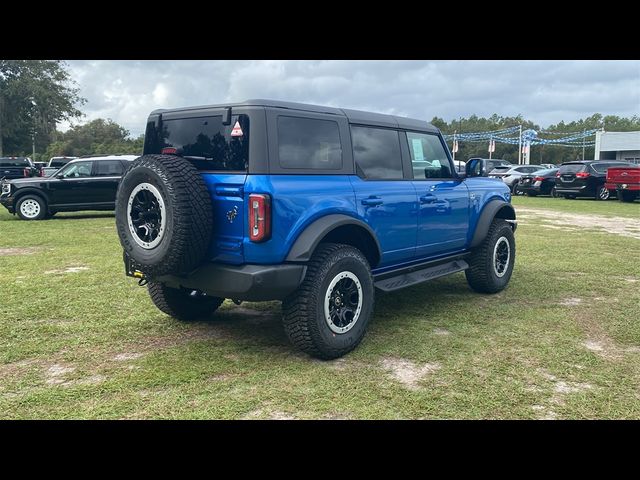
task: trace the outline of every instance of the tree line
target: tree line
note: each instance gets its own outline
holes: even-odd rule
[[[129,131],[110,119],[97,119],[82,125],[77,125],[64,132],[57,131],[56,125],[63,120],[79,119],[84,115],[80,109],[87,101],[79,95],[79,89],[71,76],[65,63],[57,60],[0,60],[0,155],[31,156],[34,140],[36,152],[34,161],[44,161],[53,156],[79,156],[89,154],[141,154],[143,146],[144,135],[131,139]],[[520,115],[515,117],[505,117],[495,114],[487,118],[474,115],[449,121],[435,116],[431,122],[445,134],[492,131],[519,125],[525,129],[542,130],[540,126]],[[622,117],[596,113],[586,118],[566,123],[562,121],[543,129],[550,132],[564,133],[603,128],[607,131],[627,131],[640,130],[640,116]],[[533,145],[531,149],[530,161],[535,164],[544,163],[558,163],[582,158],[582,148],[551,145]],[[472,157],[488,157],[488,142],[476,143],[460,141],[456,159],[465,160]],[[518,157],[518,145],[497,143],[491,157],[504,159],[516,164]],[[594,158],[594,147],[586,147],[584,154],[585,159]],[[540,133],[542,138],[555,138],[559,137]]]

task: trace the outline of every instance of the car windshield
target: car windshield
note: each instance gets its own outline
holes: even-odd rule
[[[0,167],[28,167],[29,165],[29,161],[25,158],[0,158]]]

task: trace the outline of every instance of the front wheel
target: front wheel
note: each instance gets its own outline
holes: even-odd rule
[[[195,290],[181,289],[172,288],[162,283],[156,282],[148,282],[148,288],[149,294],[153,303],[158,309],[174,318],[183,321],[190,321],[198,319],[209,319],[223,302],[224,298],[209,296]]]
[[[328,243],[319,245],[308,265],[304,281],[296,291],[283,301],[283,321],[286,334],[294,345],[311,356],[326,360],[340,357],[354,349],[362,340],[373,312],[374,296],[374,286],[369,264],[365,256],[357,249],[347,245]]]
[[[47,218],[47,209],[46,202],[40,197],[36,195],[26,195],[19,200],[16,206],[16,214],[23,220],[41,220]]]
[[[603,185],[597,189],[596,196],[596,200],[600,200],[605,201],[609,199],[610,197],[610,192],[608,188],[607,188]]]
[[[516,251],[514,234],[510,225],[502,219],[494,219],[482,244],[473,251],[468,261],[469,267],[465,272],[468,283],[473,290],[482,293],[496,293],[502,290],[507,286],[513,271]]]

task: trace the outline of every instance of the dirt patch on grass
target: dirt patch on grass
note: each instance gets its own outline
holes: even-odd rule
[[[59,364],[53,364],[46,369],[45,374],[45,383],[51,385],[59,385],[64,383],[68,381],[66,377],[75,371],[75,367],[66,366]]]
[[[271,411],[264,408],[260,408],[248,413],[241,418],[247,420],[253,419],[274,420],[294,420],[297,418],[290,414],[277,410]]]
[[[553,420],[558,418],[558,414],[554,411],[554,407],[565,405],[565,397],[570,394],[579,393],[595,389],[591,384],[571,381],[565,379],[561,379],[550,373],[544,369],[538,369],[538,374],[548,381],[552,382],[552,394],[546,405],[533,405],[531,408],[538,413],[538,419],[545,420]]]
[[[50,270],[43,272],[46,274],[59,274],[80,273],[78,272],[89,270],[89,267],[85,266],[72,266],[62,269],[58,269]]]
[[[15,247],[11,248],[0,248],[0,256],[4,256],[27,255],[31,255],[36,253],[42,249],[35,247],[23,247],[21,248]]]
[[[623,359],[625,354],[633,353],[640,353],[640,346],[634,346],[623,347],[617,344],[606,332],[601,323],[601,317],[596,317],[590,311],[586,310],[575,316],[578,325],[584,330],[586,337],[581,346],[607,360],[615,361]]]
[[[399,358],[386,358],[381,361],[382,367],[389,372],[392,378],[406,387],[411,390],[416,390],[420,388],[419,384],[422,379],[428,375],[440,369],[440,365],[436,363],[417,364],[408,360]]]
[[[562,300],[558,303],[559,305],[566,306],[575,306],[579,305],[583,303],[583,299],[576,297],[570,297]]]
[[[538,220],[542,222],[542,227],[560,229],[569,231],[573,231],[587,229],[591,229],[631,238],[640,239],[640,219],[620,217],[612,217],[590,214],[576,214],[549,210],[520,207],[516,207],[517,214],[518,218]]]
[[[123,353],[116,355],[112,358],[112,360],[120,362],[135,360],[142,357],[144,353],[134,352],[126,352],[128,353]]]
[[[435,335],[440,336],[447,336],[451,335],[451,332],[449,330],[442,328],[435,328],[432,333]]]

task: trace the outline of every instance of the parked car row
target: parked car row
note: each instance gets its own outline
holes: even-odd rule
[[[16,178],[11,180],[3,179],[0,188],[0,202],[11,214],[17,214],[22,220],[40,220],[51,216],[60,211],[103,210],[113,210],[115,206],[115,197],[119,182],[129,163],[135,159],[137,155],[113,155],[72,159],[48,177]]]

